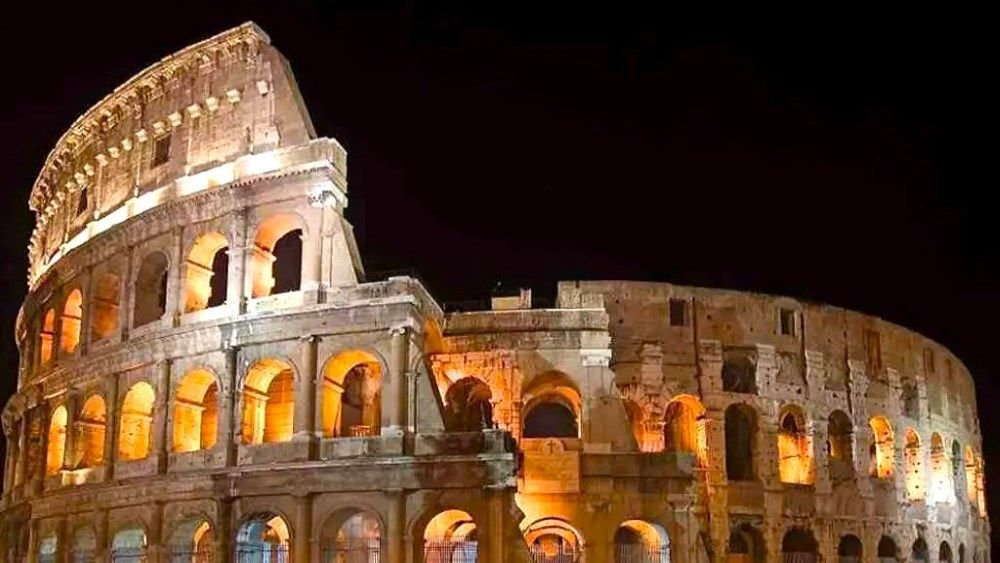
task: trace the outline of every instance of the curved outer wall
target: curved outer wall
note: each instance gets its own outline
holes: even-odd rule
[[[981,440],[972,379],[961,362],[941,346],[909,330],[859,313],[779,297],[642,282],[560,282],[555,308],[531,308],[530,295],[494,300],[489,310],[445,314],[416,279],[366,280],[344,210],[347,204],[346,153],[335,140],[316,137],[287,63],[257,27],[248,23],[167,57],[118,89],[79,119],[48,157],[30,198],[38,219],[30,248],[29,293],[16,324],[20,363],[18,391],[2,411],[7,446],[0,517],[0,560],[111,560],[136,546],[153,562],[198,554],[206,561],[249,561],[248,547],[285,550],[302,563],[342,553],[344,537],[363,540],[391,563],[445,560],[457,551],[490,563],[526,561],[557,552],[577,561],[776,561],[781,557],[910,558],[913,545],[960,560],[989,560]],[[270,539],[250,538],[266,524]],[[300,255],[282,245],[299,242]]]

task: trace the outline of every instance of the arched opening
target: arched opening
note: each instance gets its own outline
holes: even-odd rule
[[[161,319],[165,313],[166,305],[168,269],[168,260],[165,254],[159,251],[154,251],[144,257],[138,271],[135,283],[135,300],[133,322],[133,327],[140,327]]]
[[[38,549],[39,563],[57,563],[58,557],[58,537],[55,532],[51,532],[40,539]]]
[[[762,534],[755,528],[748,524],[744,523],[732,529],[730,535],[728,543],[728,563],[761,563],[767,558]]]
[[[216,444],[218,415],[218,385],[215,377],[209,370],[197,369],[186,373],[177,388],[173,412],[173,452],[188,452],[211,448]]]
[[[817,543],[811,531],[800,528],[791,528],[785,534],[782,540],[782,545],[783,559],[785,563],[812,563],[816,561]]]
[[[474,520],[469,513],[461,510],[449,509],[441,512],[434,516],[425,527],[423,538],[423,562],[428,563],[475,563],[478,559],[478,531]]]
[[[237,534],[235,550],[235,561],[241,562],[271,562],[286,563],[291,561],[290,552],[290,535],[287,522],[281,516],[270,512],[253,515],[244,522]]]
[[[877,555],[880,563],[895,563],[897,560],[897,547],[894,541],[888,536],[882,536],[878,544]]]
[[[46,464],[46,475],[49,476],[59,474],[63,466],[65,457],[66,437],[68,413],[64,405],[60,405],[52,411],[48,432],[47,441]]]
[[[976,473],[976,464],[974,452],[970,446],[966,446],[964,463],[965,461],[966,495],[969,503],[973,506],[977,506]]]
[[[292,367],[289,363],[275,358],[266,358],[256,362],[247,374],[242,395],[243,401],[241,434],[244,443],[251,444],[286,442],[291,440],[293,433],[294,399],[294,375]]]
[[[147,537],[144,529],[139,524],[133,524],[119,530],[113,537],[111,555],[112,562],[127,562],[131,563],[145,561],[147,545]]]
[[[953,492],[956,503],[964,497],[963,470],[963,462],[961,446],[957,440],[953,440],[951,450],[951,477],[953,488]]]
[[[911,551],[911,560],[915,562],[929,563],[929,552],[928,547],[924,539],[918,537],[913,543]]]
[[[524,533],[532,559],[536,563],[568,563],[582,561],[584,552],[584,546],[583,537],[577,529],[566,521],[555,518],[545,518],[534,523],[527,527]]]
[[[925,490],[923,470],[923,461],[920,449],[920,442],[919,437],[913,428],[908,428],[905,435],[904,456],[904,465],[907,499],[913,501],[923,500],[925,497]]]
[[[46,365],[52,360],[54,339],[55,339],[55,310],[50,308],[46,312],[44,316],[41,330],[39,336],[39,360],[42,366]]]
[[[755,479],[754,462],[754,453],[756,449],[756,415],[752,408],[744,404],[733,404],[726,409],[725,416],[726,475],[729,481],[749,481]]]
[[[705,411],[698,398],[687,395],[682,395],[672,399],[665,410],[664,441],[664,452],[681,452],[700,455],[706,449],[704,431],[700,423]]]
[[[454,431],[472,432],[494,427],[491,389],[485,382],[474,377],[464,377],[454,383],[449,387],[445,397],[446,406],[445,417],[446,426]]]
[[[836,482],[850,479],[854,477],[853,448],[853,425],[849,416],[841,410],[835,410],[828,416],[828,434],[827,447],[830,476]]]
[[[380,434],[381,414],[381,364],[375,356],[365,351],[352,350],[340,353],[325,365],[322,393],[322,428],[324,438],[376,436]]]
[[[70,559],[72,563],[83,563],[95,560],[97,545],[96,538],[96,534],[92,526],[88,525],[84,525],[75,529],[72,535],[72,545],[70,555]]]
[[[869,444],[869,471],[871,476],[880,479],[891,479],[894,473],[894,444],[892,426],[885,417],[877,416],[872,418],[869,424],[871,433]]]
[[[812,458],[812,441],[806,429],[804,415],[800,408],[794,405],[790,405],[783,408],[779,416],[778,440],[779,474],[781,482],[795,484],[809,484],[813,483]]]
[[[723,387],[723,391],[735,393],[752,394],[756,394],[756,368],[752,361],[745,355],[739,355],[731,357],[725,359],[722,367],[722,371],[721,375]]]
[[[854,535],[848,534],[841,538],[838,548],[838,556],[840,563],[858,563],[862,558],[863,547],[860,539]]]
[[[195,241],[186,261],[184,278],[185,312],[193,312],[225,304],[226,299],[228,278],[228,241],[221,233],[211,232],[200,235]]]
[[[60,348],[63,353],[70,354],[76,351],[79,345],[80,340],[82,313],[82,293],[79,289],[75,289],[70,292],[65,301],[61,318],[60,333]]]
[[[576,417],[570,406],[554,398],[544,402],[540,401],[528,410],[524,420],[523,433],[523,438],[577,438],[579,434]]]
[[[558,372],[552,372],[535,377],[522,393],[523,411],[522,438],[579,438],[579,415],[581,402],[579,392],[567,376]]]
[[[109,337],[116,329],[118,324],[120,301],[120,277],[112,273],[102,273],[96,280],[93,291],[93,300],[91,308],[91,330],[94,340]]]
[[[952,563],[953,557],[951,548],[947,541],[942,541],[939,547],[939,551],[938,558],[940,562],[945,563]]]
[[[321,560],[325,562],[348,563],[381,563],[383,551],[381,525],[377,516],[370,512],[357,509],[345,509],[334,512],[326,519],[320,531]]]
[[[287,214],[279,214],[268,219],[260,227],[255,238],[253,251],[250,257],[252,277],[252,297],[257,298],[265,296],[299,290],[301,285],[302,243],[303,233],[300,220],[295,216]]]
[[[84,403],[79,418],[75,423],[76,433],[76,443],[78,466],[82,468],[92,467],[102,464],[104,460],[105,439],[107,418],[106,404],[102,396],[94,394],[88,397]]]
[[[167,548],[168,560],[172,563],[211,563],[215,557],[215,535],[213,527],[207,519],[200,517],[185,519],[173,529]]]
[[[662,526],[641,520],[628,520],[618,527],[614,535],[614,563],[670,563],[670,542],[666,531]]]
[[[152,387],[146,382],[138,382],[129,389],[122,404],[118,445],[118,458],[123,461],[138,460],[146,458],[149,454],[151,430],[155,393]]]
[[[949,501],[952,490],[950,479],[950,468],[948,463],[944,444],[942,438],[938,432],[931,434],[930,449],[931,476],[930,501],[933,503]]]
[[[958,550],[958,563],[965,563],[965,549],[964,544],[960,544]]]

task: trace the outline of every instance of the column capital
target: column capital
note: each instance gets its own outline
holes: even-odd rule
[[[316,335],[308,334],[310,335],[304,335],[299,337],[299,341],[303,343],[308,343],[317,342],[320,338]]]

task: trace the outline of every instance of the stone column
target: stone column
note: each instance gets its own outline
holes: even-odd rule
[[[67,517],[64,516],[59,518],[56,529],[57,541],[56,562],[61,562],[72,563],[70,547],[72,540],[67,521]]]
[[[107,386],[106,405],[106,418],[104,448],[105,477],[105,481],[109,482],[113,480],[114,476],[114,468],[117,455],[116,449],[117,443],[117,435],[119,407],[118,396],[118,380],[117,376],[113,375],[108,380]]]
[[[402,490],[395,489],[385,491],[389,498],[387,529],[387,546],[388,554],[387,563],[406,563],[407,559],[406,554],[406,493]]]
[[[29,430],[28,423],[28,412],[22,412],[19,422],[19,431],[17,451],[17,461],[14,470],[14,485],[23,485],[26,474],[27,452],[29,443],[27,435]]]
[[[215,524],[215,550],[214,557],[215,561],[222,562],[229,561],[234,547],[232,527],[232,498],[219,498],[217,501],[217,516]]]
[[[183,265],[185,261],[183,254],[183,228],[179,226],[172,230],[172,254],[168,271],[167,290],[164,315],[167,319],[168,326],[179,326],[180,317],[183,312],[184,305],[182,296],[183,290]]]
[[[319,303],[321,290],[322,246],[322,210],[311,209],[308,215],[315,220],[309,221],[309,231],[308,235],[303,230],[302,241],[301,289],[306,303]]]
[[[127,340],[130,329],[131,313],[133,306],[131,297],[134,290],[132,283],[132,273],[134,248],[130,246],[126,248],[126,264],[120,282],[120,291],[118,317],[118,327],[121,341]]]
[[[147,549],[148,563],[167,562],[166,549],[166,543],[163,532],[163,518],[164,506],[162,502],[158,501],[154,503],[154,509],[151,515],[147,541]]]
[[[14,471],[18,454],[18,446],[14,431],[9,433],[5,433],[5,437],[7,446],[7,450],[4,462],[3,483],[3,492],[5,499],[9,495],[13,485]]]
[[[409,360],[409,329],[404,326],[391,328],[391,346],[389,364],[389,377],[383,383],[386,389],[384,397],[388,423],[382,430],[382,435],[401,435],[405,433],[407,421],[407,371]]]
[[[504,505],[503,490],[490,490],[487,492],[488,498],[488,529],[486,563],[504,563]],[[594,560],[598,562],[602,561],[600,546],[594,546],[597,548]]]
[[[80,407],[79,394],[76,390],[71,390],[66,399],[67,419],[65,443],[63,465],[63,469],[71,470],[74,469],[77,461],[76,456],[76,427],[77,411]]]
[[[44,402],[35,407],[33,416],[39,418],[39,435],[36,443],[38,444],[38,456],[36,460],[36,467],[31,468],[30,490],[33,496],[39,495],[43,488],[45,479],[47,459],[48,437],[48,429],[50,414],[47,410],[49,409],[50,405]]]
[[[81,290],[83,298],[81,312],[80,333],[77,350],[77,356],[87,356],[91,338],[91,329],[93,317],[93,289],[94,285],[93,280],[93,266],[88,266],[86,274],[83,281]]]
[[[296,508],[293,544],[293,559],[294,563],[309,563],[312,561],[310,548],[311,544],[312,528],[312,497],[309,493],[304,495],[295,497],[295,504]]]
[[[232,216],[229,239],[230,245],[227,251],[229,258],[229,267],[227,283],[227,305],[234,316],[244,313],[246,309],[246,296],[250,294],[247,289],[250,282],[247,273],[246,262],[247,246],[246,209],[239,209]]]
[[[217,442],[221,444],[225,451],[226,466],[231,467],[237,465],[238,442],[240,435],[238,426],[239,420],[236,411],[240,404],[237,399],[238,387],[238,347],[230,346],[225,349],[225,380],[221,390],[219,418],[217,428]]]
[[[157,472],[166,473],[169,449],[167,427],[171,418],[168,408],[169,404],[171,360],[162,360],[158,365],[155,407],[153,425],[153,449],[157,458]]]
[[[317,390],[317,337],[310,335],[300,337],[300,371],[295,388],[295,402],[293,428],[294,432],[293,440],[307,443],[309,447],[309,457],[314,459],[317,441],[315,426],[315,410]]]
[[[38,563],[39,559],[38,555],[39,545],[38,528],[39,522],[35,519],[29,520],[29,535],[28,544],[27,563]]]
[[[111,542],[108,536],[109,530],[108,514],[106,510],[98,510],[94,510],[93,517],[95,533],[95,562],[109,562],[111,557],[110,549],[111,547]]]

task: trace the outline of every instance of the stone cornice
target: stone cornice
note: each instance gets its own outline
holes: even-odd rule
[[[67,187],[57,185],[58,178],[73,162],[78,151],[87,146],[92,136],[105,134],[111,131],[121,116],[131,112],[141,112],[144,103],[159,96],[167,82],[200,70],[204,66],[214,64],[218,54],[238,53],[251,58],[255,56],[261,43],[270,44],[270,39],[256,24],[249,22],[185,48],[157,62],[131,78],[80,116],[61,137],[49,154],[32,188],[29,205],[35,212],[41,212],[54,197],[59,198]]]

